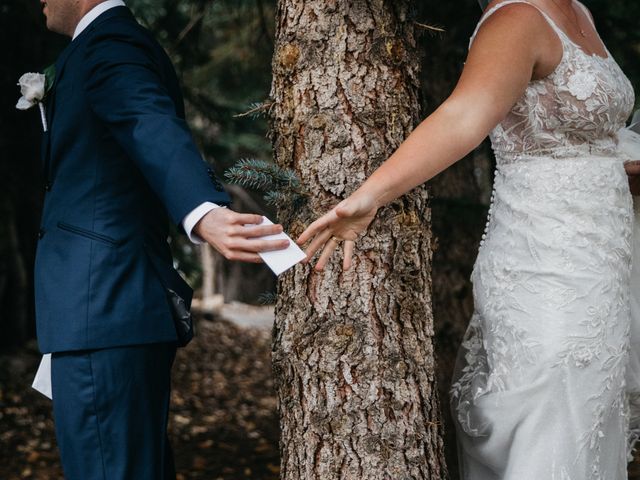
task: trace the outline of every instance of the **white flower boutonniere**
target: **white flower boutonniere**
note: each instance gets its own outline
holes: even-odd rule
[[[43,128],[44,132],[48,131],[45,109],[43,102],[47,94],[51,89],[53,85],[55,77],[55,65],[46,68],[43,74],[37,73],[26,73],[19,78],[18,85],[20,87],[22,96],[15,107],[20,110],[27,110],[37,105],[39,106]]]

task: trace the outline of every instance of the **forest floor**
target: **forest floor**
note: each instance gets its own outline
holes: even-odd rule
[[[270,364],[272,309],[230,305],[223,308],[222,315],[230,320],[202,314],[197,320],[198,333],[188,348],[179,351],[173,371],[172,411],[170,418],[170,433],[174,450],[179,480],[201,479],[210,480],[277,480],[279,476],[279,459],[278,448],[279,430],[275,396]],[[62,476],[54,434],[50,401],[29,387],[40,358],[34,343],[21,349],[0,352],[0,480],[62,480]],[[640,464],[637,460],[630,465],[629,480],[640,480]]]
[[[278,421],[270,361],[272,310],[235,305],[225,307],[222,313],[232,321],[205,315],[198,318],[196,337],[186,349],[180,349],[173,370],[172,412],[170,418],[170,434],[175,455],[178,480],[198,479],[215,480],[241,480],[248,479],[275,480],[279,478]],[[63,478],[53,430],[51,402],[29,387],[40,358],[34,343],[21,349],[0,352],[0,480],[58,480]]]

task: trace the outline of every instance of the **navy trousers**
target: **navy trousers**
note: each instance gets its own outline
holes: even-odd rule
[[[175,344],[162,343],[76,352],[54,353],[52,357],[52,387],[55,430],[66,480],[176,480],[172,454],[167,437],[167,428],[170,394],[170,373],[176,351]]]

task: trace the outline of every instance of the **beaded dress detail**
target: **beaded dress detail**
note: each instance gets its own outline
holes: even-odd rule
[[[632,199],[618,146],[618,134],[633,110],[634,94],[631,84],[608,52],[606,57],[585,53],[543,12],[539,10],[557,34],[563,46],[563,57],[552,75],[530,83],[523,96],[490,135],[497,162],[489,219],[472,275],[475,310],[461,348],[452,390],[452,409],[457,423],[462,480],[626,480],[626,464],[637,433],[638,383],[629,372],[631,332],[630,291],[634,218]],[[529,3],[524,0],[508,0],[487,11],[477,28],[498,9],[513,3]]]

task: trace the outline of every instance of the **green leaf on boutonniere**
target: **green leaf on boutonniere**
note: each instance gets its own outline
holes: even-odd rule
[[[52,88],[55,80],[55,64],[53,64],[44,69],[45,81],[45,94],[49,92]]]

